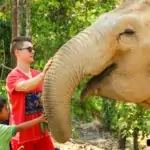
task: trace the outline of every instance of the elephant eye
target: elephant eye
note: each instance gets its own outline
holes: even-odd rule
[[[126,29],[121,33],[119,34],[121,35],[125,35],[123,34],[127,35],[131,35],[135,34],[135,31],[132,29],[126,28],[128,29]]]

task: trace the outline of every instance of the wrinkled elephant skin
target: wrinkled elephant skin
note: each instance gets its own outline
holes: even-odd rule
[[[96,22],[73,38],[61,47],[55,55],[53,62],[46,75],[44,82],[44,88],[42,96],[45,111],[47,115],[52,134],[55,140],[62,143],[67,141],[71,137],[72,131],[70,117],[70,103],[72,95],[76,87],[83,78],[87,76],[94,76],[87,84],[83,90],[81,96],[84,99],[95,95],[126,102],[131,102],[139,104],[146,107],[150,107],[150,41],[150,0],[129,0],[116,9],[108,13],[101,15],[96,21]]]

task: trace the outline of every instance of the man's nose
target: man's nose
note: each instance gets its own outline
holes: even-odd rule
[[[35,50],[32,50],[32,54],[35,54]]]

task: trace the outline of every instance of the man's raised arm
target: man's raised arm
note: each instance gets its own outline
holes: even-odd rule
[[[27,92],[32,90],[36,88],[41,81],[43,80],[44,76],[44,75],[45,74],[41,73],[35,77],[32,78],[24,81],[20,81],[17,85],[16,84],[15,91],[23,92]]]
[[[28,92],[36,88],[41,81],[42,83],[42,79],[43,80],[46,73],[46,72],[50,66],[52,62],[52,60],[51,58],[45,66],[42,73],[41,73],[35,77],[32,78],[24,81],[20,81],[17,85],[16,84],[15,91],[24,92]]]

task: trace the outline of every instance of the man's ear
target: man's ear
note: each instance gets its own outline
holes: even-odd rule
[[[20,51],[17,49],[14,50],[14,55],[17,56],[20,54]]]

